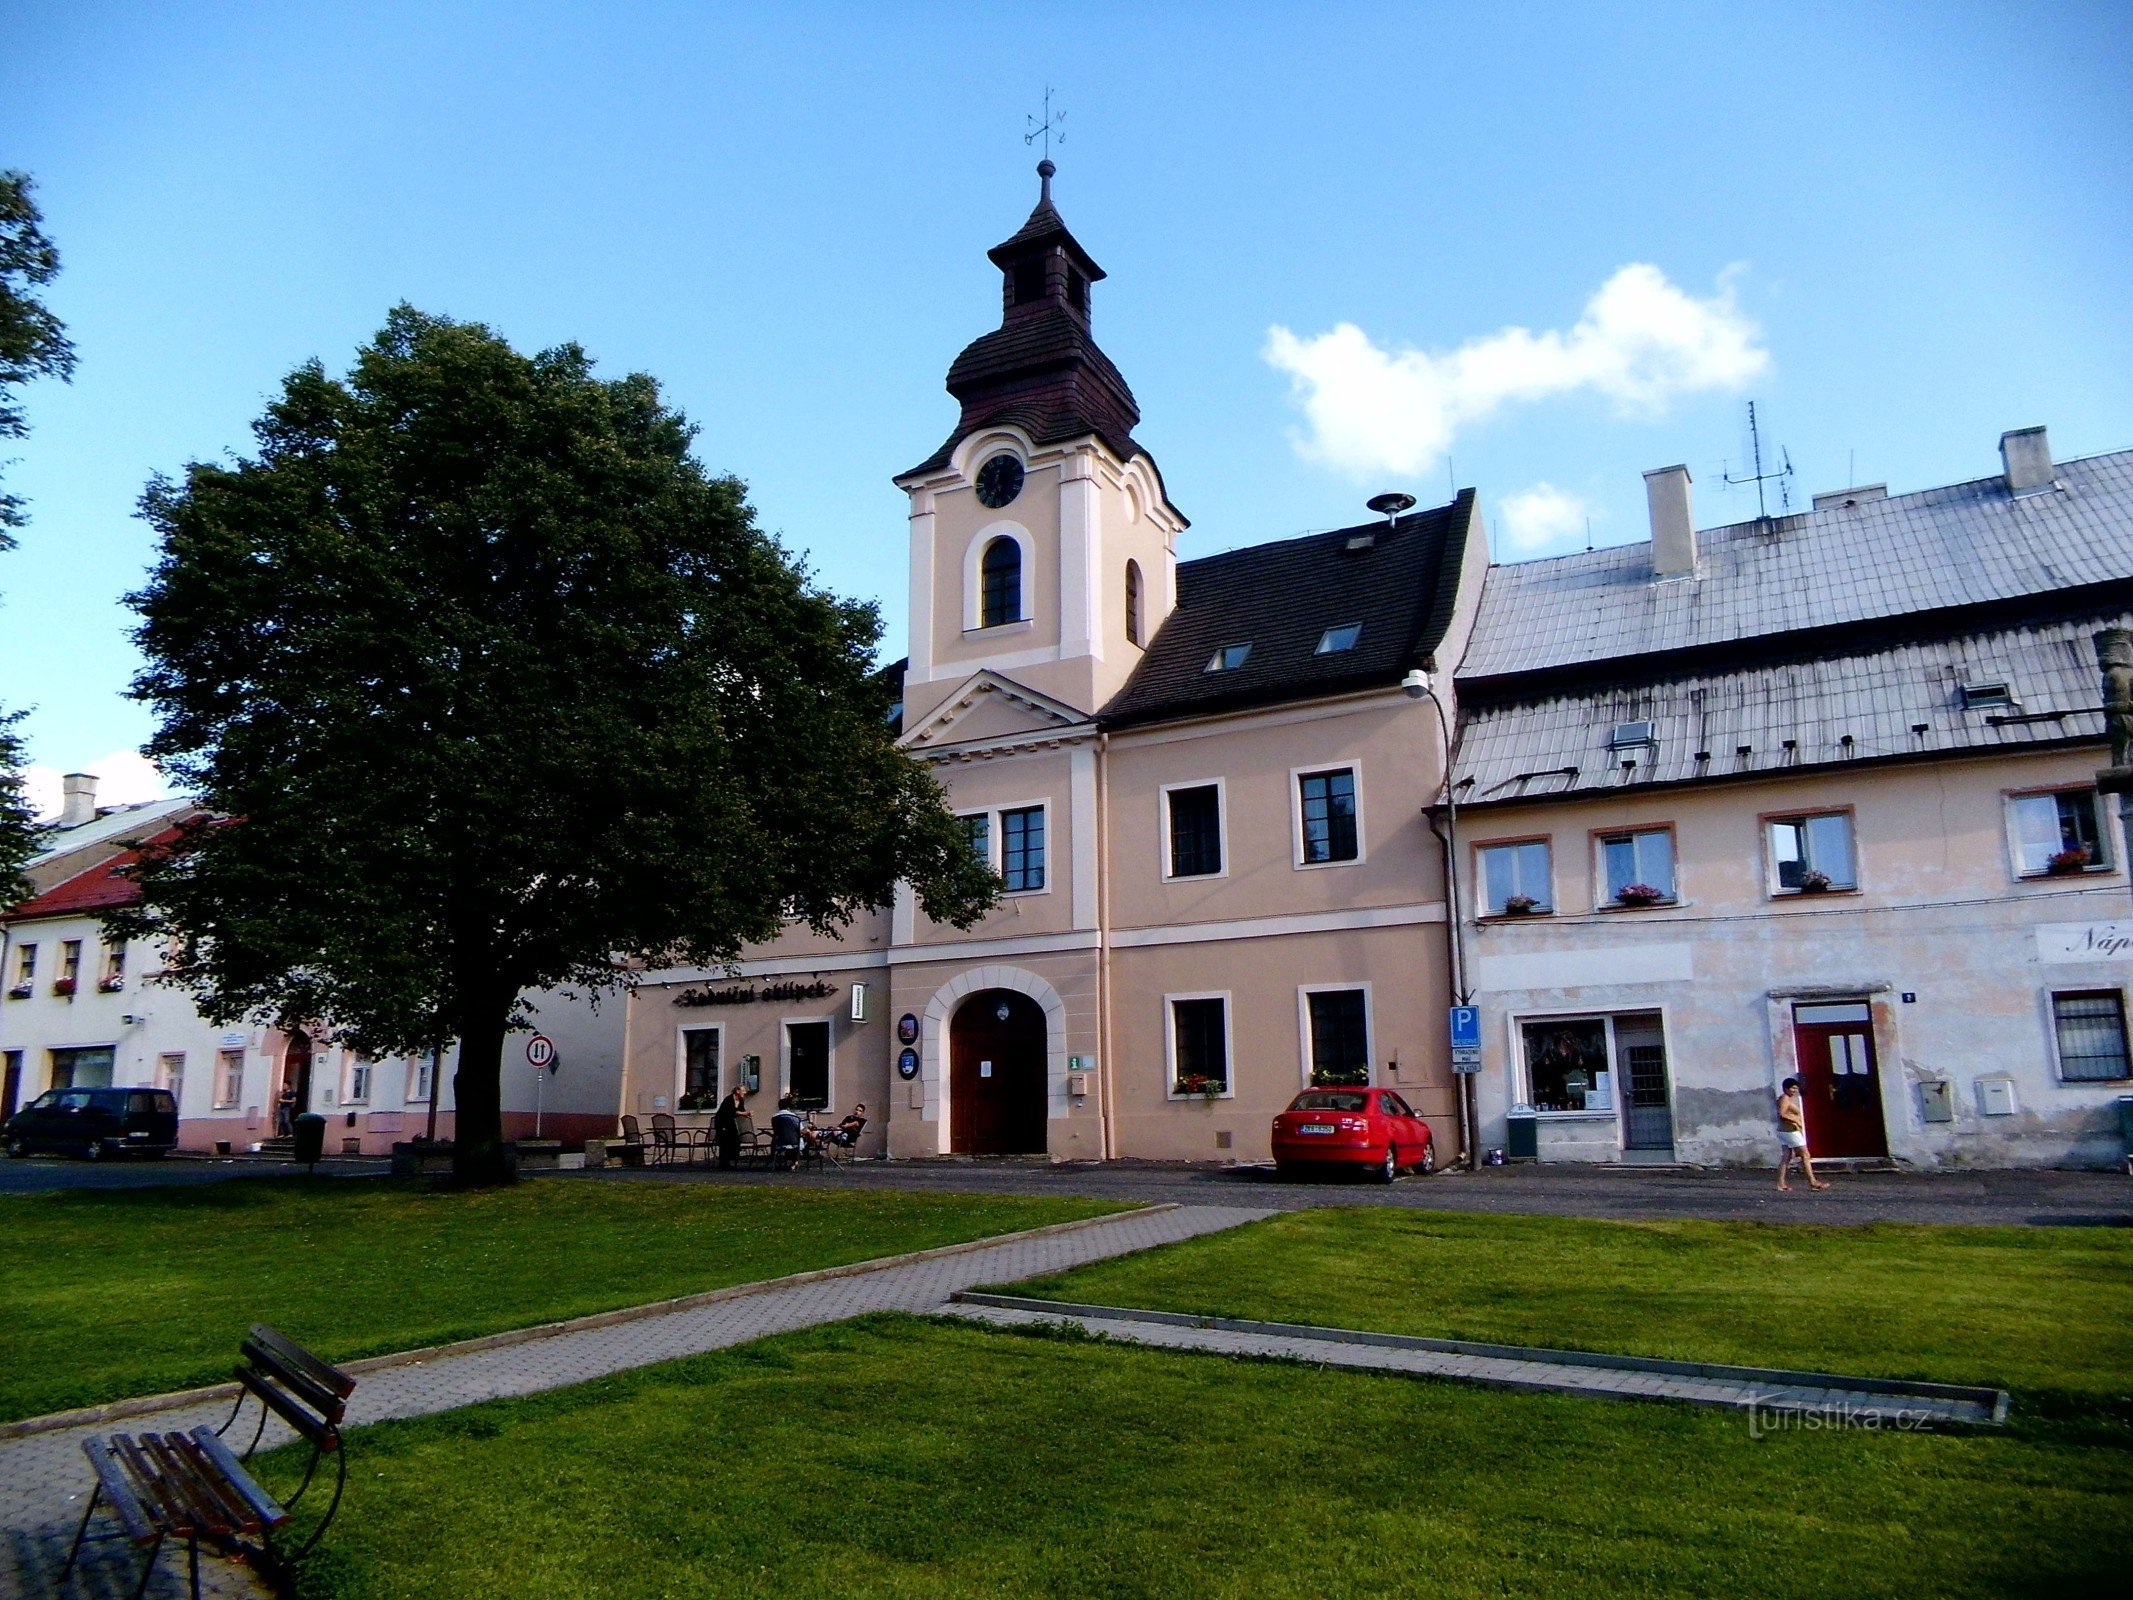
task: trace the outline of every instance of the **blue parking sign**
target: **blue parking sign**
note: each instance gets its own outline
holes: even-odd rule
[[[1479,1007],[1473,1006],[1451,1006],[1449,1010],[1450,1044],[1453,1049],[1471,1048],[1478,1049],[1481,1044],[1481,1023]]]

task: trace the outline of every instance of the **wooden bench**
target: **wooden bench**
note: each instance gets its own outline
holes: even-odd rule
[[[165,1539],[183,1539],[187,1547],[191,1595],[198,1600],[200,1545],[275,1566],[290,1567],[313,1549],[336,1514],[347,1477],[339,1427],[355,1380],[270,1327],[255,1324],[241,1345],[236,1406],[220,1428],[201,1426],[187,1432],[118,1434],[83,1441],[97,1481],[58,1583],[63,1587],[86,1541],[122,1538],[148,1550],[134,1598],[145,1593]],[[244,1464],[257,1449],[270,1416],[277,1417],[312,1448],[302,1481],[285,1502],[279,1502],[256,1482]],[[276,1543],[328,1455],[335,1458],[336,1480],[331,1501],[307,1539],[285,1552]],[[241,1458],[222,1439],[254,1398],[260,1405],[259,1425]],[[120,1529],[92,1536],[88,1530],[99,1504],[107,1504]]]

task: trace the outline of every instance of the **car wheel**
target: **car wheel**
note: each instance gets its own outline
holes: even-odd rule
[[[23,1159],[29,1156],[31,1152],[27,1142],[19,1136],[11,1136],[6,1141],[6,1154],[13,1159]]]
[[[1414,1169],[1419,1175],[1429,1175],[1435,1171],[1436,1159],[1433,1140],[1425,1140],[1421,1156]]]
[[[1374,1176],[1378,1182],[1387,1185],[1393,1184],[1397,1179],[1399,1172],[1398,1158],[1396,1145],[1389,1139],[1382,1162],[1374,1171]]]

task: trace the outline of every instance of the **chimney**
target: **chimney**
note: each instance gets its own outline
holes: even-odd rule
[[[2011,493],[2021,495],[2052,488],[2055,484],[2054,469],[2046,428],[2037,426],[2003,433],[2000,443],[2007,485]]]
[[[98,780],[94,774],[74,773],[63,777],[63,803],[58,824],[60,828],[74,828],[93,820],[96,815],[96,791]]]
[[[1690,471],[1684,464],[1644,472],[1652,534],[1652,567],[1655,580],[1695,576],[1697,565],[1697,544],[1692,511]]]

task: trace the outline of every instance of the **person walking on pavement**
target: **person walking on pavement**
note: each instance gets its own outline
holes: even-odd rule
[[[1828,1183],[1817,1178],[1813,1168],[1805,1126],[1804,1103],[1800,1081],[1796,1076],[1785,1079],[1777,1105],[1781,1152],[1776,1185],[1781,1192],[1790,1192],[1787,1176],[1791,1163],[1796,1157],[1810,1188],[1817,1191],[1829,1188]]]
[[[738,1119],[745,1109],[746,1091],[744,1085],[736,1084],[717,1106],[714,1117],[714,1141],[718,1151],[717,1162],[718,1168],[730,1170],[737,1164],[740,1141]]]

